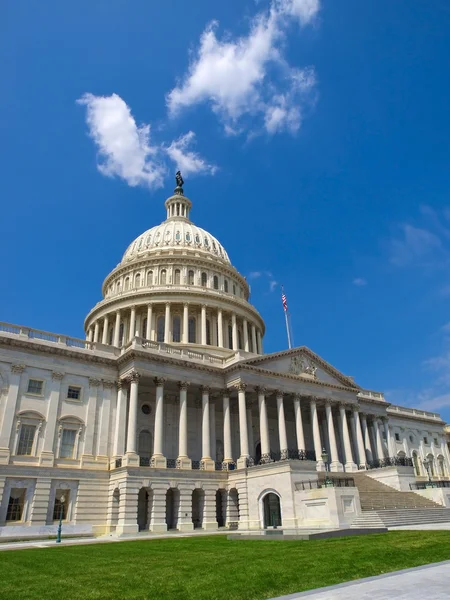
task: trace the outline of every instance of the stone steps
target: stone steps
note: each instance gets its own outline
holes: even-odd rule
[[[441,507],[439,508],[413,509],[395,510],[385,510],[363,511],[359,517],[352,523],[351,528],[368,528],[389,527],[407,525],[429,524],[434,523],[450,523],[450,509]]]

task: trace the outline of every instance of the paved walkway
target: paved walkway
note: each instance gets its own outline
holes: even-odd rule
[[[422,600],[426,598],[430,600],[448,600],[450,593],[450,561],[446,561],[412,569],[408,569],[392,573],[319,589],[280,597],[273,600],[301,600],[305,598],[312,600],[389,600],[393,598],[397,600]]]

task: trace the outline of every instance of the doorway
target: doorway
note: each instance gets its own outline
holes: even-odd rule
[[[268,527],[276,528],[282,526],[281,512],[280,499],[278,495],[274,493],[268,493],[263,499],[264,523],[264,528],[270,528]]]

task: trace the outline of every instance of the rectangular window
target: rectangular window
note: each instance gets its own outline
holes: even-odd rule
[[[38,395],[42,395],[43,389],[43,380],[29,379],[27,393],[30,394]]]
[[[26,488],[12,488],[10,494],[10,496],[8,504],[6,517],[6,521],[21,521],[22,519],[23,511],[25,503],[25,496]]]
[[[61,437],[60,454],[60,458],[67,458],[72,459],[73,457],[75,444],[76,434],[76,429],[63,429]]]
[[[69,386],[68,389],[67,398],[69,399],[76,400],[80,400],[81,396],[81,387],[77,386]]]
[[[434,445],[437,446],[438,446],[438,441],[435,437],[434,441]]]
[[[69,502],[69,490],[63,490],[57,489],[55,493],[55,498],[53,514],[53,521],[60,520],[60,519],[65,520],[67,519],[68,506]]]
[[[424,437],[424,442],[427,446],[428,444],[428,438],[426,437]]]
[[[395,433],[395,440],[399,442],[400,440],[400,435],[399,433]]]
[[[36,429],[35,425],[22,424],[20,430],[19,442],[18,444],[17,455],[31,455],[32,453],[33,446]]]

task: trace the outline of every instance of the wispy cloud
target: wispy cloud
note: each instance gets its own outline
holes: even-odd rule
[[[235,135],[248,128],[247,118],[253,123],[253,119],[259,119],[260,126],[271,134],[285,130],[295,133],[300,127],[305,106],[312,101],[315,82],[315,72],[310,66],[302,69],[289,66],[284,56],[284,45],[288,24],[295,19],[303,27],[314,19],[319,9],[319,0],[273,0],[267,12],[260,12],[252,19],[248,34],[240,37],[226,36],[221,39],[217,36],[218,24],[215,20],[207,26],[200,39],[199,46],[186,74],[178,85],[167,94],[167,103],[170,115],[175,116],[188,107],[207,102],[221,120],[227,135]]]
[[[269,282],[270,292],[273,292],[279,285],[279,283],[275,280],[270,280]]]
[[[354,285],[359,287],[368,285],[367,284],[367,280],[359,277],[352,280],[354,281],[352,282]]]
[[[142,186],[152,189],[161,187],[168,172],[167,159],[171,160],[187,174],[215,173],[216,167],[209,164],[189,147],[194,142],[195,134],[191,131],[166,146],[152,141],[150,124],[137,125],[130,108],[122,98],[116,94],[109,96],[96,96],[87,92],[77,102],[86,107],[86,119],[90,136],[94,141],[98,150],[98,169],[104,176],[121,178],[130,186]]]
[[[262,273],[261,271],[253,271],[249,273],[248,278],[251,279],[256,279],[261,277]]]

